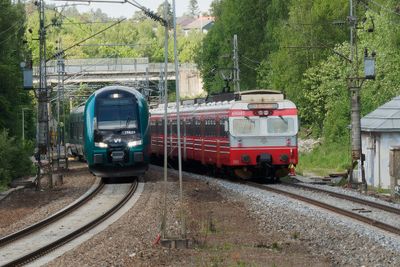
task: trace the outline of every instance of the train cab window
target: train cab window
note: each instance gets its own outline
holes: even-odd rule
[[[279,116],[281,117],[269,117],[267,121],[267,130],[268,134],[275,134],[290,133],[295,132],[294,125],[294,119],[292,118],[285,117]]]
[[[97,125],[98,129],[103,130],[128,129],[137,130],[139,129],[138,110],[137,100],[135,96],[122,91],[114,91],[112,92],[108,92],[101,95],[96,99],[96,105]]]
[[[259,135],[260,133],[260,123],[259,119],[253,119],[249,118],[245,117],[247,118],[236,118],[232,120],[232,135],[237,136],[252,136]]]

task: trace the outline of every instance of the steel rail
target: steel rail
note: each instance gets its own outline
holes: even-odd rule
[[[282,190],[263,185],[258,184],[250,182],[243,183],[259,189],[287,196],[316,206],[351,218],[368,224],[384,230],[395,234],[400,235],[400,228],[398,228],[376,220],[374,219],[368,218],[360,215],[340,208],[309,198],[289,192]]]
[[[347,195],[318,188],[310,187],[305,185],[297,184],[285,184],[286,185],[294,187],[297,187],[308,190],[325,193],[331,196],[338,198],[347,200],[364,205],[365,205],[382,210],[388,212],[400,215],[400,209],[386,205],[362,199],[352,196]]]
[[[138,180],[136,179],[131,185],[130,189],[126,195],[114,206],[106,212],[97,218],[82,227],[63,237],[43,247],[38,249],[35,251],[23,256],[20,258],[6,264],[4,267],[13,266],[20,266],[28,263],[36,259],[41,257],[50,252],[62,246],[72,240],[75,239],[85,233],[99,224],[111,216],[119,210],[132,196],[135,193],[138,186]]]
[[[25,228],[21,230],[16,232],[0,238],[0,248],[11,242],[21,238],[27,235],[37,231],[62,218],[69,214],[88,202],[91,199],[104,187],[104,183],[100,182],[95,190],[94,190],[86,196],[76,203],[58,212],[47,218]]]

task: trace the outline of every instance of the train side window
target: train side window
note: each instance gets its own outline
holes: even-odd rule
[[[215,136],[218,137],[220,136],[220,123],[219,118],[216,118],[215,123]]]
[[[195,135],[196,136],[201,136],[201,124],[199,119],[196,119]]]
[[[180,130],[181,136],[186,136],[186,126],[185,121],[181,119],[180,122]]]
[[[214,136],[215,138],[216,134],[216,130],[217,130],[216,128],[217,124],[215,123],[215,119],[213,119],[211,125],[211,136]]]
[[[190,119],[186,119],[188,120],[185,120],[185,134],[186,136],[190,136],[191,134],[190,130],[191,126],[190,128],[191,123]]]

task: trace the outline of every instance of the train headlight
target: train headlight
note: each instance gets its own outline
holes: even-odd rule
[[[129,141],[128,143],[128,147],[134,147],[140,145],[142,145],[142,140],[137,140],[133,141]]]
[[[108,146],[109,145],[103,142],[95,142],[95,146],[101,148],[107,148]]]
[[[280,156],[280,160],[283,162],[288,162],[289,158],[289,156],[285,154],[283,154]]]
[[[250,163],[250,156],[245,154],[243,155],[242,155],[241,159],[243,163]]]

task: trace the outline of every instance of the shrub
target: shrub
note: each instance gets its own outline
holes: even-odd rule
[[[349,166],[351,161],[350,156],[350,147],[349,142],[346,142],[346,140],[338,140],[338,143],[332,143],[325,141],[322,145],[315,148],[310,152],[306,153],[301,153],[299,156],[299,163],[296,169],[299,173],[311,172],[316,175],[320,175],[325,176],[332,172],[344,172]]]
[[[33,144],[29,142],[22,144],[16,141],[14,137],[10,137],[7,131],[3,130],[0,134],[0,190],[6,188],[9,183],[15,178],[27,175],[32,174],[33,169],[33,165],[30,159],[30,155],[32,155],[33,148]]]

